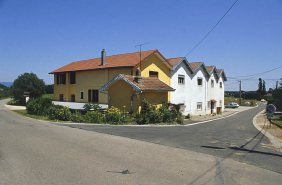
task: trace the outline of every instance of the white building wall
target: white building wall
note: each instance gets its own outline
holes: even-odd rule
[[[184,110],[183,114],[186,115],[190,114],[193,115],[203,115],[207,114],[207,90],[208,76],[203,67],[202,66],[196,71],[192,74],[185,63],[186,62],[182,62],[182,63],[178,65],[176,69],[172,72],[171,82],[171,86],[175,89],[177,89],[175,91],[171,93],[171,102],[175,104],[184,104]],[[183,85],[178,84],[178,76],[180,75],[184,75],[185,79],[185,81]],[[200,87],[198,84],[198,78],[202,78],[202,84]],[[202,107],[201,109],[197,109],[197,103],[202,103]]]

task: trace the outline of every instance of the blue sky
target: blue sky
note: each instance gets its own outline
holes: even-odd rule
[[[11,82],[24,72],[33,72],[47,84],[53,84],[53,76],[48,73],[71,62],[100,57],[102,49],[106,49],[107,55],[129,53],[139,51],[138,44],[149,42],[151,43],[143,46],[142,50],[158,49],[167,58],[171,58],[185,56],[212,28],[236,0],[176,0],[172,1],[166,0],[133,0],[123,1],[109,0],[105,1],[85,0],[30,0],[26,1],[18,0],[0,0],[0,82]],[[282,66],[282,0],[239,0],[226,16],[203,42],[191,53],[187,57],[189,62],[203,61],[207,66],[214,65],[219,69],[224,69],[228,79],[225,90],[239,90],[237,79],[232,77],[256,74]],[[242,90],[257,90],[258,78],[265,79],[267,90],[274,87],[276,80],[282,78],[282,67],[271,72],[258,76],[242,78]]]

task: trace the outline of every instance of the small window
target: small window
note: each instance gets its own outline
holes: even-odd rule
[[[222,107],[222,100],[219,101],[219,106]]]
[[[158,78],[158,72],[154,71],[149,71],[149,77],[154,77]]]
[[[222,82],[220,82],[220,88],[222,88]]]
[[[207,103],[209,109],[211,106],[211,101],[209,101]]]
[[[59,73],[61,74],[57,74],[57,83],[58,85],[62,85],[66,84],[66,74],[64,73]]]
[[[76,84],[76,73],[74,72],[70,72],[70,84]]]
[[[185,83],[185,79],[184,81],[185,77],[184,75],[178,75],[178,84],[180,85],[184,85]]]
[[[75,95],[73,93],[71,96],[71,102],[75,102]]]
[[[197,110],[202,110],[202,102],[197,102]]]
[[[81,91],[80,94],[80,99],[84,99],[84,91]]]
[[[63,101],[63,94],[58,95],[60,96],[59,99],[61,101]]]
[[[198,78],[197,81],[199,86],[202,86],[202,78]]]
[[[211,87],[214,87],[214,80],[211,80]]]

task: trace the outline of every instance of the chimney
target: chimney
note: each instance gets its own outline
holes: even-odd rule
[[[106,52],[104,48],[101,53],[101,63],[102,67],[104,65],[106,65]]]
[[[135,76],[134,79],[134,81],[138,84],[142,86],[143,84],[143,80],[141,76]]]

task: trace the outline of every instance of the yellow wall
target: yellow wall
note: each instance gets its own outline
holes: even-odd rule
[[[75,96],[75,101],[78,102],[88,102],[88,91],[89,89],[94,90],[98,90],[107,83],[118,74],[131,74],[131,68],[117,68],[113,69],[103,69],[99,70],[83,71],[76,72],[76,84],[70,84],[69,73],[66,73],[66,84],[64,85],[57,85],[57,76],[58,75],[54,74],[54,99],[55,101],[59,101],[60,94],[64,94],[64,101],[71,101],[71,95],[74,94]],[[108,103],[108,96],[105,94],[99,92],[98,99],[99,97],[99,103]],[[84,93],[84,98],[80,100],[80,92],[83,91]]]
[[[156,55],[152,55],[148,60],[144,61],[141,65],[141,76],[144,77],[149,77],[149,71],[154,71],[158,72],[158,78],[165,83],[170,86],[171,84],[171,72],[169,68],[163,63],[162,62]],[[168,98],[168,102],[170,99],[170,93],[169,91]],[[133,72],[134,76],[135,75],[136,69],[136,67]]]
[[[71,95],[75,93],[75,102],[88,102],[88,89],[94,90],[98,90],[112,79],[119,74],[135,74],[136,68],[132,71],[132,68],[115,68],[113,69],[106,69],[96,70],[82,71],[76,72],[76,84],[69,84],[70,80],[70,76],[69,73],[66,73],[66,85],[57,85],[57,76],[58,75],[54,74],[54,100],[59,101],[60,94],[64,94],[64,101],[71,101]],[[158,72],[158,78],[166,84],[171,85],[171,71],[156,55],[152,55],[151,57],[142,63],[141,68],[141,75],[144,77],[149,77],[149,71],[154,71]],[[99,97],[99,103],[108,103],[108,96],[105,94],[99,92],[98,99]],[[84,93],[84,99],[80,99],[80,93],[82,90]],[[170,99],[170,92],[168,92],[167,101],[171,100]]]
[[[112,85],[109,89],[109,91],[111,99],[110,106],[113,106],[118,108],[123,111],[124,109],[127,113],[131,111],[131,95],[137,92],[130,86],[130,85],[125,82],[121,80]],[[142,100],[144,99],[148,100],[149,103],[153,104],[158,103],[156,104],[161,104],[165,102],[167,102],[168,97],[168,93],[166,92],[144,92],[139,94],[139,100],[135,94],[133,97],[133,112],[138,112],[141,105]],[[122,106],[126,106],[125,108]]]

